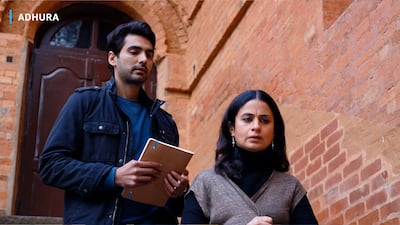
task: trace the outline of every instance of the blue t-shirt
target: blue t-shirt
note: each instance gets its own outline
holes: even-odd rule
[[[130,121],[130,137],[131,149],[134,154],[133,159],[137,160],[138,159],[145,144],[148,139],[151,135],[151,121],[150,116],[145,107],[137,101],[120,97],[118,97],[118,103],[122,111],[129,117]]]
[[[129,129],[130,135],[129,134],[130,150],[132,151],[134,160],[138,159],[146,142],[151,135],[151,119],[149,114],[147,110],[143,105],[138,102],[134,100],[118,97],[118,103],[121,109],[128,117],[130,121],[130,125]],[[124,199],[122,210],[121,221],[123,223],[130,223],[137,222],[146,221],[152,218],[153,214],[157,211],[158,207],[153,206],[136,202],[126,199]],[[114,187],[114,180],[116,169],[115,166],[110,173],[107,179],[106,184]]]

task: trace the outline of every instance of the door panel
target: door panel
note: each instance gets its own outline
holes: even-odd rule
[[[44,216],[62,216],[63,206],[63,191],[59,189],[45,185],[41,181],[38,175],[38,159],[43,148],[48,135],[59,112],[68,98],[76,88],[84,86],[100,85],[105,83],[110,77],[104,51],[100,55],[76,53],[72,56],[70,51],[56,50],[33,49],[31,59],[31,69],[29,85],[27,91],[27,100],[26,117],[24,138],[21,151],[25,152],[21,157],[21,163],[19,189],[16,208],[17,214],[21,215]]]
[[[71,70],[64,68],[59,68],[50,74],[46,75],[42,75],[41,83],[41,87],[39,95],[39,102],[38,125],[36,135],[36,142],[35,149],[34,160],[37,160],[44,146],[47,137],[51,129],[56,117],[63,105],[63,104],[71,94],[74,89],[83,85],[84,81],[80,79],[71,72]],[[63,84],[62,85],[61,89],[59,84]]]
[[[31,73],[31,79],[27,94],[31,100],[28,105],[26,111],[29,114],[25,134],[22,151],[24,151],[25,157],[21,156],[20,185],[17,201],[17,214],[21,215],[44,216],[62,216],[63,206],[63,191],[59,189],[45,185],[41,181],[38,175],[38,158],[43,148],[48,135],[59,112],[68,98],[76,88],[84,86],[93,85],[95,76],[89,74],[88,68],[92,67],[93,62],[97,60],[95,56],[82,55],[66,56],[64,52],[47,51],[34,49],[32,52]],[[104,74],[109,74],[109,71],[103,71]],[[102,81],[95,81],[101,83]]]

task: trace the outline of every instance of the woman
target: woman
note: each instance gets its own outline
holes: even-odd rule
[[[185,198],[185,204],[181,224],[255,225],[288,224],[318,224],[306,195],[306,191],[296,178],[286,173],[289,169],[289,163],[286,153],[284,123],[278,107],[272,98],[262,90],[248,90],[237,96],[231,103],[225,113],[221,124],[219,137],[216,152],[216,163],[213,169],[209,169],[201,172],[196,176],[188,193]]]

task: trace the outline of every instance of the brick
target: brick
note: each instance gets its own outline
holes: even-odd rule
[[[324,210],[318,213],[315,214],[317,215],[315,215],[320,225],[321,224],[325,224],[326,222],[327,220],[328,222],[329,216],[329,210],[327,209]]]
[[[336,131],[328,137],[327,142],[327,147],[329,147],[333,145],[333,144],[338,142],[343,136],[343,129],[339,129],[341,130]]]
[[[339,144],[337,144],[333,146],[329,148],[328,148],[327,152],[323,155],[323,162],[326,163],[327,163],[337,156],[339,154],[340,150]]]
[[[0,191],[0,208],[5,208],[6,204],[6,201],[9,196],[8,191],[9,190],[4,190],[6,191]]]
[[[329,190],[330,189],[333,187],[338,187],[342,180],[342,176],[341,173],[335,173],[335,174],[328,176],[327,181],[325,183],[325,190]]]
[[[337,129],[338,125],[338,120],[336,119],[332,121],[321,130],[321,140],[323,140],[331,134]]]
[[[350,206],[349,209],[345,210],[345,221],[351,221],[357,218],[365,213],[365,208],[364,203],[360,203],[354,206]]]
[[[341,153],[328,164],[328,172],[331,173],[335,171],[337,169],[342,165],[344,164],[346,160],[346,156],[345,152],[343,152]]]
[[[311,177],[311,181],[310,185],[313,186],[318,184],[323,183],[323,181],[327,176],[327,171],[326,167],[323,167],[312,176]]]
[[[381,225],[399,225],[400,223],[400,219],[398,218],[392,218],[394,219],[390,219],[380,224]]]
[[[349,196],[350,200],[350,201],[352,204],[369,195],[370,191],[369,190],[369,184],[366,184],[351,192]]]
[[[7,84],[12,84],[12,80],[14,80],[10,77],[0,77],[0,83]]]
[[[344,198],[337,201],[330,205],[330,216],[337,216],[337,214],[342,214],[343,209],[349,208],[347,207],[349,206],[348,199],[346,198]]]
[[[295,151],[294,152],[291,156],[290,158],[290,162],[293,163],[297,162],[298,160],[304,156],[304,149],[305,148],[301,147]]]
[[[315,160],[314,161],[314,162],[309,163],[309,164],[306,169],[306,175],[309,176],[313,174],[318,171],[321,167],[321,160],[320,158]]]
[[[400,211],[400,197],[396,199],[387,203],[386,203],[380,207],[381,219],[383,220],[388,219],[394,215],[399,214]]]
[[[344,0],[340,1],[330,0],[325,0],[321,2],[323,3],[322,7],[324,16],[324,20],[325,28],[326,28],[333,24],[335,21],[345,10],[352,2],[351,0]],[[328,15],[330,15],[329,17],[325,17]]]
[[[300,171],[305,170],[306,166],[304,165],[308,165],[309,162],[307,157],[303,157],[302,159],[293,165],[293,168],[295,173],[299,173]]]
[[[377,159],[374,161],[365,168],[361,170],[361,180],[365,180],[372,176],[378,172],[379,172],[382,167],[381,166],[381,159]]]
[[[318,199],[320,195],[321,196],[324,192],[324,190],[322,185],[317,185],[319,186],[315,186],[312,190],[311,188],[308,192],[308,195],[309,199]]]
[[[0,198],[0,208],[2,209],[6,208],[7,204],[7,202],[6,198]],[[1,192],[0,194],[1,196]]]
[[[387,182],[387,175],[384,174],[388,174],[384,171],[371,179],[370,184],[371,192],[378,190],[385,186],[386,186]]]
[[[321,142],[319,133],[318,135],[314,136],[312,139],[307,142],[306,143],[304,149],[306,154],[312,150]]]
[[[354,172],[357,172],[360,168],[362,165],[362,157],[360,154],[360,156],[348,163],[348,164],[343,170],[343,176],[346,177]]]
[[[340,214],[336,217],[331,218],[333,217],[331,216],[329,216],[330,220],[329,219],[329,224],[334,224],[332,225],[341,224],[345,224],[344,222],[344,218],[343,214]]]
[[[11,160],[7,158],[0,158],[0,165],[2,166],[6,166],[4,165],[9,166],[11,165]]]
[[[325,196],[324,199],[327,200],[325,201],[330,203],[334,202],[343,197],[339,192],[339,187],[337,186],[333,186],[335,187],[331,187],[329,190],[325,190],[324,195]]]
[[[384,203],[387,199],[387,194],[385,190],[382,190],[368,197],[366,201],[366,206],[367,210],[369,210],[378,207]]]
[[[312,150],[309,155],[309,159],[312,161],[323,154],[325,151],[325,142],[322,142]]]
[[[16,77],[16,74],[18,74],[14,71],[5,71],[5,74],[3,74],[7,77],[11,77],[12,78]]]
[[[360,217],[359,224],[378,224],[379,220],[379,210],[375,210],[370,213],[369,213],[361,218]]]
[[[310,203],[314,212],[315,213],[320,211],[321,209],[321,202],[318,200],[314,200],[314,201],[309,199],[310,201]]]
[[[390,197],[392,198],[399,197],[400,195],[400,180],[397,181],[391,184],[389,189]]]
[[[351,177],[350,177],[343,181],[341,185],[340,186],[340,193],[347,193],[351,190],[355,189],[359,184],[359,176],[360,175],[356,174]]]

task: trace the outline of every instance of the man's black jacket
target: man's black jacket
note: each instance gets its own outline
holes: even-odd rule
[[[131,144],[128,140],[130,123],[128,117],[118,108],[115,82],[112,77],[104,87],[87,87],[77,89],[70,97],[62,109],[49,135],[43,151],[40,156],[39,173],[42,181],[46,184],[60,188],[65,190],[64,217],[64,224],[119,224],[122,200],[119,189],[106,190],[100,185],[113,167],[119,167],[133,158],[132,151],[128,151]],[[158,100],[152,101],[146,94],[142,88],[139,95],[139,101],[146,107],[151,118],[151,136],[161,141],[178,146],[179,138],[177,127],[171,116],[159,107],[165,102]],[[160,209],[162,215],[166,217],[164,222],[175,221],[183,206],[183,198],[176,198],[169,201],[166,207]]]

